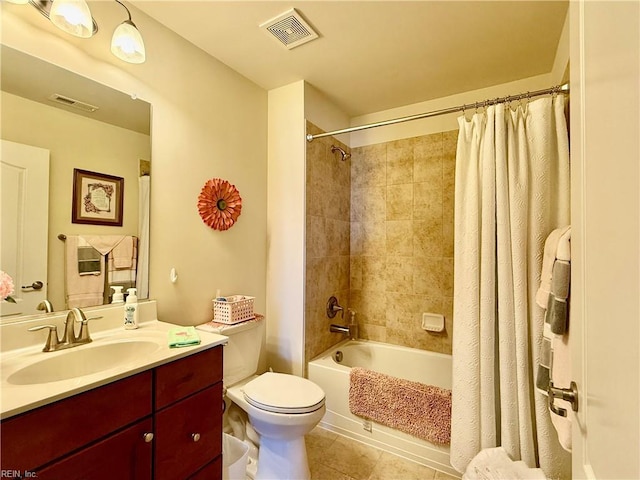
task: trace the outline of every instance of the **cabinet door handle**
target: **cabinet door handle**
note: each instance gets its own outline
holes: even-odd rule
[[[200,434],[198,433],[193,433],[191,436],[191,437],[194,442],[198,442],[200,439]]]
[[[143,434],[143,438],[146,444],[152,442],[153,438],[154,438],[154,434],[150,432]]]

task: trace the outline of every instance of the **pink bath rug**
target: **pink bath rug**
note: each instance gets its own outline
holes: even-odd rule
[[[451,424],[451,391],[437,387],[397,378],[359,367],[353,367],[350,374],[349,405],[351,413],[374,421],[436,444],[449,444]]]

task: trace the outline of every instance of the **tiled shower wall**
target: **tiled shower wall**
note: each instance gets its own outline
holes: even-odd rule
[[[327,298],[335,294],[342,305],[356,310],[361,338],[451,354],[453,295],[453,254],[454,178],[457,130],[352,149],[351,161],[341,162],[339,154],[330,153],[332,143],[347,150],[346,146],[329,137],[315,140],[307,146],[306,223],[305,354],[307,361],[346,337],[328,332],[330,323],[343,323],[340,315],[329,321],[325,312]],[[445,332],[431,334],[421,328],[422,312],[444,314]],[[321,133],[320,129],[307,122],[309,133]]]
[[[344,338],[342,334],[330,333],[329,329],[330,323],[343,323],[339,314],[331,320],[326,315],[326,306],[328,298],[334,294],[345,309],[349,306],[350,228],[350,188],[351,161],[341,161],[339,153],[331,153],[331,145],[336,145],[348,152],[347,146],[330,137],[326,137],[307,144],[306,157],[306,229],[305,314],[305,359],[308,361]],[[307,121],[307,133],[321,133],[320,129]]]
[[[453,296],[453,282],[454,178],[457,131],[450,131],[353,149],[351,183],[351,254],[350,281],[351,305],[358,313],[361,337],[368,339],[444,353],[451,353]],[[445,318],[445,331],[441,333],[426,332],[421,327],[422,312],[443,314]]]

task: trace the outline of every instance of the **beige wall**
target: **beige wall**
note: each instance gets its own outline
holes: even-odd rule
[[[305,279],[305,355],[306,362],[345,338],[342,334],[329,332],[330,323],[347,324],[349,317],[345,312],[344,318],[339,314],[332,319],[327,318],[326,307],[329,297],[335,296],[344,309],[352,305],[349,297],[350,265],[350,222],[351,160],[342,161],[339,154],[331,152],[331,146],[335,145],[348,151],[348,147],[331,136],[315,140],[307,145],[306,162],[306,225],[305,244],[306,248]],[[307,133],[317,134],[323,132],[311,123],[307,121]]]
[[[267,241],[269,245],[267,263],[267,349],[270,365],[277,371],[302,375],[304,370],[304,205],[305,192],[304,82],[301,81],[269,91],[268,125],[268,218]]]
[[[110,29],[121,22],[121,13],[108,2],[92,2],[92,13],[101,25],[99,34],[90,39],[77,39],[60,32],[29,7],[2,2],[2,42],[124,92],[136,95],[152,104],[152,149],[150,277],[150,296],[158,299],[158,315],[160,319],[182,324],[199,324],[212,318],[211,300],[218,288],[225,294],[238,293],[256,296],[256,311],[265,312],[266,280],[267,98],[268,93],[133,7],[132,12],[136,23],[144,35],[148,58],[143,65],[131,65],[120,61],[109,52]],[[224,232],[213,231],[202,222],[196,208],[197,198],[204,183],[212,177],[224,178],[237,186],[243,199],[242,214],[234,227]],[[179,276],[176,284],[170,282],[169,273],[174,266]]]
[[[94,120],[20,97],[2,91],[1,102],[2,139],[48,149],[50,153],[48,260],[48,298],[56,309],[65,309],[64,288],[64,243],[57,239],[57,234],[117,234],[138,235],[138,159],[150,159],[150,136]],[[73,224],[71,220],[73,177],[73,168],[99,172],[124,178],[124,206],[122,227]]]

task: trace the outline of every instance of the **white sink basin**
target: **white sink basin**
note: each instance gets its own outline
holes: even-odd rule
[[[102,344],[90,344],[54,353],[42,353],[43,359],[28,365],[12,373],[6,380],[10,385],[31,385],[48,383],[71,379],[93,374],[130,363],[140,358],[158,351],[162,347],[159,343],[148,340],[134,340]]]

